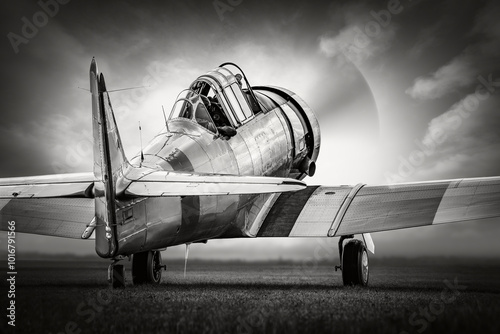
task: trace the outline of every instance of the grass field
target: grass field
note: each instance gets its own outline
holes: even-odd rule
[[[340,272],[335,273],[332,263],[303,265],[290,263],[257,263],[189,262],[187,278],[183,278],[183,262],[168,263],[168,272],[163,274],[162,284],[155,286],[135,286],[131,284],[130,264],[127,263],[127,285],[126,289],[112,290],[107,286],[107,261],[56,262],[52,261],[22,261],[17,264],[18,270],[16,281],[16,333],[196,333],[391,333],[500,333],[500,266],[482,263],[452,264],[445,261],[423,264],[406,261],[395,264],[391,261],[379,261],[371,265],[370,285],[368,289],[342,286]],[[1,327],[2,333],[13,333],[4,316]],[[6,296],[7,288],[3,279],[1,295]],[[4,296],[1,309],[7,306]]]

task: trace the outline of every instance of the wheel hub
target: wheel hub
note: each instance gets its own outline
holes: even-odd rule
[[[362,278],[364,282],[367,282],[368,278],[369,271],[369,267],[368,256],[366,250],[363,250],[362,255],[362,274]]]

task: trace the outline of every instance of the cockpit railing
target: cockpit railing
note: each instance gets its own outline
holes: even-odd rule
[[[255,95],[251,86],[245,74],[241,68],[237,65],[234,63],[230,62],[226,62],[218,66],[220,67],[233,66],[239,70],[246,85],[250,96],[249,95],[250,100],[249,103],[252,110],[255,113],[262,111],[262,110],[258,101],[259,101]]]

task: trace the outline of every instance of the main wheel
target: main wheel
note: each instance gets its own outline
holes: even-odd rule
[[[364,243],[359,240],[350,240],[344,247],[342,262],[342,276],[344,285],[356,285],[367,286],[369,277],[369,267],[368,254]]]
[[[161,274],[162,266],[161,255],[160,251],[148,251],[146,252],[137,253],[133,255],[132,266],[132,275],[134,284],[138,284],[151,283],[156,284],[160,283],[161,279]]]

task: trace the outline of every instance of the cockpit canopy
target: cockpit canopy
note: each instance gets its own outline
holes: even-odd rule
[[[210,131],[215,133],[217,132],[217,128],[207,109],[211,104],[208,98],[200,95],[190,90],[184,90],[177,98],[169,118],[172,119],[182,117],[196,122]]]
[[[233,75],[233,73],[226,68],[220,67],[200,77],[191,84],[190,88],[181,92],[177,98],[171,113],[169,119],[183,117],[196,122],[208,130],[215,133],[224,133],[222,129],[233,130],[236,134],[235,129],[249,121],[261,110],[259,105],[244,74]],[[231,63],[227,63],[220,66],[228,65],[237,66]],[[242,87],[246,84],[246,88]]]

